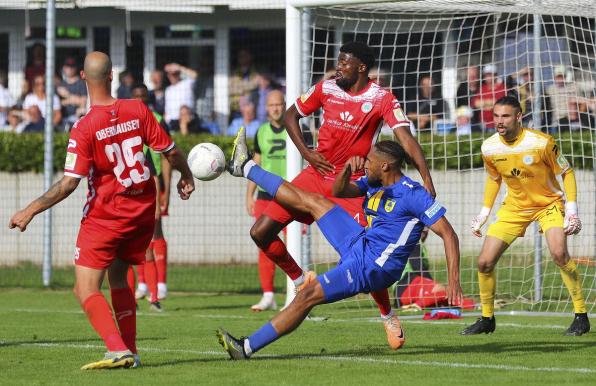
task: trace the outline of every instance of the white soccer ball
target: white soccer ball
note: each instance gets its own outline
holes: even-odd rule
[[[204,181],[211,181],[221,175],[225,168],[225,157],[223,152],[217,145],[210,143],[201,143],[192,148],[188,156],[188,163],[193,176],[198,179]]]

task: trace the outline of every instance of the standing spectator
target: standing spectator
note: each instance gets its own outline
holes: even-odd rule
[[[252,54],[247,48],[243,48],[238,51],[237,58],[237,66],[233,71],[229,79],[230,117],[234,119],[240,116],[240,97],[249,93],[257,87],[257,72],[254,67]]]
[[[195,106],[196,108],[196,112],[201,121],[209,121],[214,111],[214,82],[212,60],[206,57],[203,57],[200,62],[199,69],[193,88],[194,96],[196,100]]]
[[[117,99],[129,99],[133,96],[131,93],[133,84],[134,84],[135,80],[132,74],[129,70],[126,69],[119,74],[119,82],[120,84],[117,90]]]
[[[187,106],[192,109],[195,104],[193,92],[193,88],[194,82],[197,76],[197,72],[191,69],[176,63],[169,63],[164,68],[170,84],[165,90],[165,118],[168,125],[173,120],[178,120],[179,118],[180,110],[182,106]],[[181,78],[184,73],[185,79]]]
[[[22,133],[27,123],[23,121],[23,115],[22,111],[15,107],[12,107],[8,112],[7,124],[2,126],[0,131],[16,133],[18,134]]]
[[[34,78],[33,85],[33,92],[27,95],[24,100],[22,108],[30,113],[30,106],[37,106],[41,115],[45,120],[46,116],[46,104],[45,100],[46,96],[45,81],[45,76],[39,75]],[[62,116],[61,111],[60,100],[55,94],[53,97],[53,125],[55,126],[59,124]]]
[[[12,106],[14,105],[14,101],[7,88],[6,89],[7,83],[7,77],[5,71],[0,71],[0,127],[5,125],[7,121],[7,113]]]
[[[480,113],[478,109],[473,108],[472,103],[472,97],[480,93],[481,83],[479,73],[479,66],[474,65],[467,68],[467,81],[461,82],[457,90],[457,107],[464,106],[468,106],[472,108],[473,115],[472,118],[472,123],[476,124],[480,122]]]
[[[25,79],[28,83],[27,93],[30,93],[33,89],[34,78],[41,75],[45,75],[45,46],[39,43],[35,43],[31,48],[31,55],[27,58],[27,62],[25,70]]]
[[[496,66],[492,64],[486,64],[483,69],[483,82],[479,93],[474,96],[471,101],[472,108],[479,109],[480,111],[481,120],[484,130],[490,129],[494,129],[493,113],[492,109],[495,101],[506,95],[505,87],[502,81],[497,76]]]
[[[550,105],[552,109],[551,122],[552,125],[558,125],[561,120],[562,119],[569,116],[569,104],[568,102],[569,98],[577,96],[577,88],[574,82],[570,81],[567,81],[567,71],[565,65],[558,65],[553,69],[554,83],[546,89],[546,94],[550,101]]]
[[[151,72],[150,79],[153,84],[153,88],[150,92],[149,90],[148,103],[152,110],[163,116],[165,111],[165,85],[164,74],[162,70],[156,69]]]
[[[203,133],[208,133],[208,130],[202,127],[200,118],[187,106],[185,105],[180,108],[179,119],[171,121],[171,127],[172,131],[176,131],[183,135],[195,134],[205,132]]]
[[[267,95],[273,90],[278,88],[276,84],[273,81],[272,75],[264,72],[259,72],[257,75],[257,82],[258,86],[251,92],[250,96],[251,102],[255,105],[256,109],[256,117],[258,121],[262,123],[266,122],[268,118],[267,99]]]
[[[246,135],[249,137],[254,137],[261,123],[256,119],[256,112],[255,105],[251,102],[247,96],[242,96],[239,101],[240,105],[241,117],[236,118],[233,120],[228,128],[227,133],[229,135],[235,135],[240,127],[244,127],[246,131]]]
[[[259,127],[255,136],[254,145],[254,155],[253,160],[265,170],[286,179],[286,149],[287,133],[283,123],[283,116],[285,109],[285,100],[282,91],[274,90],[267,95],[266,107],[269,121]],[[259,276],[263,294],[261,300],[250,308],[257,313],[269,309],[274,310],[278,308],[274,298],[274,287],[275,263],[268,258],[263,251],[259,249],[258,264]],[[247,186],[247,199],[246,204],[248,214],[257,220],[273,198],[260,187],[255,201],[255,192],[258,186],[250,180]]]
[[[22,131],[24,133],[28,133],[43,132],[45,128],[45,120],[41,113],[40,108],[36,105],[31,105],[27,110],[27,121]]]
[[[443,114],[446,109],[444,100],[434,92],[431,75],[422,75],[419,80],[419,86],[416,100],[409,103],[407,107],[407,116],[415,125],[418,130],[423,130],[432,128],[433,122],[438,119],[443,119]]]
[[[594,126],[593,118],[589,114],[584,100],[572,97],[568,99],[567,115],[561,118],[557,123],[558,129],[562,132],[578,131],[584,129],[589,129]]]
[[[84,115],[86,109],[87,97],[87,93],[86,86],[83,80],[80,79],[76,62],[74,58],[67,58],[64,63],[62,69],[62,75],[63,77],[57,89],[57,94],[62,98],[61,103],[63,108],[64,116],[63,123],[67,132],[80,116]]]

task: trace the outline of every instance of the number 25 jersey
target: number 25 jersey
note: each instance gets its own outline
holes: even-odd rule
[[[105,106],[93,105],[84,117],[79,120],[72,130],[67,149],[64,175],[78,178],[88,177],[87,202],[83,211],[83,222],[91,220],[97,223],[128,228],[153,221],[155,206],[155,185],[143,152],[144,143],[156,152],[168,151],[174,147],[174,143],[161,127],[151,112],[142,102],[135,100],[117,100],[114,104]]]

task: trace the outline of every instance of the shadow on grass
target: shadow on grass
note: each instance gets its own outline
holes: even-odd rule
[[[47,345],[49,346],[54,345],[58,346],[72,344],[72,345],[81,344],[81,345],[94,343],[98,345],[103,345],[102,341],[97,338],[88,338],[84,339],[76,338],[70,339],[54,339],[50,340],[46,339],[36,339],[16,341],[0,341],[0,349],[7,347],[17,346],[34,345]],[[142,338],[137,338],[137,342],[147,342],[162,341],[168,339],[165,337],[144,337]]]

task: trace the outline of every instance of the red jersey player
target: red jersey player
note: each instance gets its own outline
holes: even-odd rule
[[[194,182],[183,153],[179,151],[157,122],[150,110],[140,101],[114,99],[110,94],[112,75],[111,62],[107,55],[94,51],[86,56],[81,77],[86,81],[91,105],[89,112],[73,128],[67,149],[64,176],[45,193],[11,218],[9,228],[18,227],[23,232],[34,216],[58,203],[74,191],[83,177],[87,177],[89,190],[74,253],[75,279],[74,292],[93,327],[104,341],[108,351],[102,360],[85,365],[82,369],[97,369],[134,366],[139,363],[136,353],[136,312],[134,295],[128,286],[126,278],[129,265],[142,262],[153,233],[156,198],[156,189],[143,153],[144,144],[165,155],[174,168],[182,173],[177,186],[181,199],[188,199],[194,188]],[[99,288],[107,270],[112,304],[118,325],[114,322],[114,315]]]
[[[369,70],[374,66],[375,58],[371,48],[360,42],[350,42],[341,46],[334,79],[321,81],[296,100],[295,105],[289,108],[285,116],[285,123],[289,135],[304,158],[311,164],[295,178],[291,183],[304,190],[319,193],[341,206],[358,221],[365,224],[362,212],[363,198],[344,199],[332,197],[332,187],[336,174],[341,170],[348,159],[355,156],[366,157],[375,142],[383,121],[390,126],[422,176],[425,188],[434,196],[434,186],[420,146],[410,133],[410,124],[393,94],[368,78]],[[251,229],[250,233],[257,246],[292,279],[298,290],[316,276],[311,272],[304,273],[288,253],[285,246],[277,235],[289,223],[294,220],[309,224],[313,222],[313,218],[307,214],[289,211],[272,201]],[[390,346],[395,350],[403,345],[403,332],[397,318],[392,311],[387,290],[381,290],[371,294],[379,306]],[[299,126],[299,119],[316,112],[319,108],[323,109],[322,124],[319,130],[318,146],[316,150],[308,150]]]

